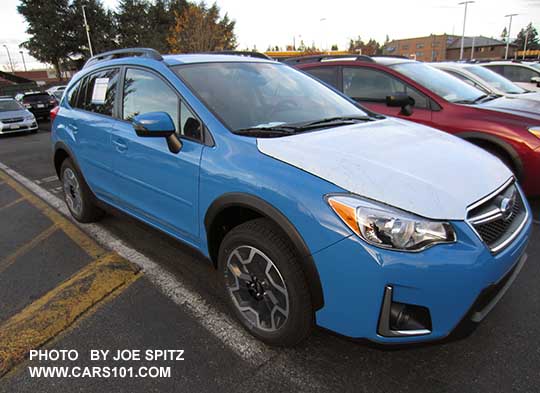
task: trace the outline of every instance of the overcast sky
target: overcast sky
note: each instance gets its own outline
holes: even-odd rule
[[[223,15],[226,11],[232,19],[236,20],[236,31],[240,49],[256,47],[260,50],[265,50],[270,45],[285,46],[292,43],[294,35],[298,44],[302,38],[308,46],[313,42],[321,48],[336,44],[342,49],[346,49],[349,39],[359,36],[366,40],[370,38],[383,42],[387,34],[393,39],[443,33],[461,35],[463,20],[463,7],[457,4],[460,0],[366,0],[362,1],[354,0],[315,1],[311,0],[217,0]],[[531,21],[540,32],[540,0],[477,0],[474,4],[469,4],[466,29],[466,35],[481,35],[498,38],[509,19],[503,16],[510,13],[519,13],[514,17],[511,34],[513,38],[520,29]],[[1,0],[0,11],[0,45],[7,45],[17,68],[22,69],[22,62],[18,44],[26,39],[24,19],[17,13],[18,0]],[[0,46],[0,69],[8,62],[6,49]],[[25,54],[28,68],[33,68],[41,66]],[[102,0],[107,7],[115,8],[118,0]]]

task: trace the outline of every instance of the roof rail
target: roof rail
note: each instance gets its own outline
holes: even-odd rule
[[[295,64],[316,62],[320,62],[324,60],[354,58],[354,61],[375,62],[370,56],[352,54],[350,55],[316,55],[295,57],[287,59],[282,60],[283,63],[290,64]]]
[[[377,54],[379,55],[374,55],[374,57],[387,58],[391,58],[406,59],[410,60],[412,59],[406,56],[400,55]]]
[[[247,51],[225,50],[220,50],[222,51],[201,52],[204,54],[212,54],[231,55],[235,55],[240,56],[257,58],[269,60],[273,60],[272,58],[262,53],[254,51]]]
[[[150,48],[125,48],[101,53],[92,57],[87,61],[83,67],[83,69],[92,65],[100,61],[109,60],[117,58],[128,57],[144,57],[149,58],[160,61],[163,59],[160,53],[154,49]]]

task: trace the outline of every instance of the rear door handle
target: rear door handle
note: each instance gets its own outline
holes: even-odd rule
[[[126,143],[123,139],[119,138],[114,138],[113,140],[112,138],[112,142],[115,146],[117,151],[120,152],[125,152],[127,149],[128,148]]]

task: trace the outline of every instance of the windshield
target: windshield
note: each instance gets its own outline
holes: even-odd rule
[[[466,70],[474,74],[487,83],[492,86],[508,94],[522,94],[526,92],[526,91],[501,75],[482,66],[475,65],[473,66],[466,67]]]
[[[17,111],[24,109],[14,100],[6,100],[4,101],[0,101],[0,112]]]
[[[540,70],[540,63],[529,63],[526,65],[528,65],[539,70]]]
[[[28,103],[33,103],[40,102],[49,101],[51,97],[49,94],[35,94],[27,95],[23,97],[23,102]]]
[[[268,127],[312,121],[327,118],[346,116],[367,116],[364,112],[355,105],[310,77],[285,65],[268,63],[224,62],[186,65],[174,67],[175,71],[219,118],[232,130],[262,127]]]
[[[472,103],[479,98],[486,95],[481,91],[443,71],[422,63],[411,62],[409,63],[401,63],[390,66],[392,68],[434,92],[446,100],[452,102]]]

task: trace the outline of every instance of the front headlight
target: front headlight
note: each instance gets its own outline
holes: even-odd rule
[[[530,127],[528,128],[529,132],[530,132],[537,137],[540,138],[540,126],[533,126],[535,127]]]
[[[28,121],[32,121],[36,119],[35,118],[33,115],[28,115],[24,117],[24,120]]]
[[[379,204],[356,197],[340,195],[332,195],[327,197],[327,202],[335,212],[352,231],[362,239],[372,245],[383,248],[410,252],[419,251],[440,243],[451,243],[456,241],[456,234],[451,224],[447,222],[435,221],[419,217],[414,215],[385,205]]]

